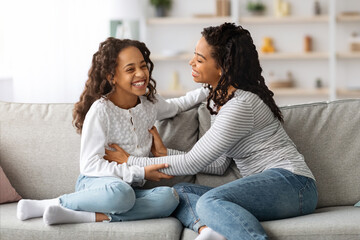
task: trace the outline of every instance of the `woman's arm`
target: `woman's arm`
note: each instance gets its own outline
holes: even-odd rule
[[[99,177],[104,176],[113,176],[121,178],[126,182],[130,184],[142,185],[145,182],[144,177],[144,168],[137,166],[130,166],[127,164],[118,164],[115,162],[110,162],[104,159],[105,151],[105,147],[107,147],[107,130],[106,121],[102,121],[104,117],[100,117],[101,106],[100,107],[99,102],[95,102],[88,112],[85,119],[82,131],[81,139],[80,162],[80,171],[82,175]]]
[[[225,156],[227,155],[223,154],[217,159],[209,165],[200,171],[202,172],[200,173],[212,174],[219,175],[223,175],[226,171],[232,160],[231,158]]]
[[[168,99],[166,100],[159,95],[157,95],[157,100],[159,100],[155,103],[156,107],[157,116],[156,119],[159,120],[172,117],[179,113],[187,110],[205,101],[208,95],[209,91],[209,90],[203,87],[202,87],[195,90],[189,92],[184,96],[177,98]]]
[[[232,159],[223,154],[217,159],[203,169],[202,168],[201,173],[211,174],[218,175],[223,175],[227,169],[230,164]],[[184,154],[187,153],[179,150],[170,149],[167,149],[167,155],[175,155]]]
[[[146,158],[129,156],[127,163],[130,165],[146,166],[150,164],[169,163],[169,168],[163,170],[164,173],[171,175],[192,175],[199,172],[216,160],[222,155],[232,148],[234,144],[251,131],[254,123],[253,116],[252,107],[247,103],[237,99],[232,99],[226,104],[220,110],[213,125],[205,134],[194,146],[189,152],[185,154],[154,158]]]

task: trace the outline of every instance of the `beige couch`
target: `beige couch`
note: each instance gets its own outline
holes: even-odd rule
[[[353,206],[360,198],[360,100],[341,100],[329,103],[325,102],[292,106],[282,107],[287,132],[296,144],[300,152],[304,154],[307,162],[316,177],[319,193],[318,209],[311,215],[275,221],[261,222],[271,239],[284,240],[320,239],[349,240],[360,239],[360,209]],[[51,198],[73,191],[75,182],[79,172],[79,158],[80,138],[72,126],[72,104],[25,104],[0,102],[0,163],[12,184],[22,197],[36,199]],[[116,223],[69,224],[52,226],[45,226],[41,218],[20,222],[16,217],[16,203],[0,204],[0,240],[29,239],[39,240],[44,239],[134,239],[138,240],[145,239],[194,239],[197,234],[191,230],[183,228],[180,222],[174,217],[158,219]],[[188,151],[196,141],[209,127],[209,116],[204,106],[202,105],[177,116],[158,123],[159,130],[168,146]],[[200,174],[193,176],[177,177],[169,181],[164,181],[158,184],[171,184],[182,181],[194,182],[207,185],[216,186],[240,177],[240,175],[233,163],[223,177]],[[148,182],[147,187],[157,185]]]

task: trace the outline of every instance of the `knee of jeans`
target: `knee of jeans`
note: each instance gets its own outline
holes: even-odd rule
[[[119,183],[115,183],[108,186],[108,195],[107,202],[110,214],[111,213],[121,213],[129,211],[134,205],[135,203],[136,198],[135,193],[131,186],[124,184]]]
[[[203,215],[209,212],[209,208],[211,208],[211,204],[214,203],[215,197],[214,195],[205,193],[205,194],[200,197],[196,204],[196,211],[201,219]]]
[[[160,200],[160,206],[162,206],[163,210],[167,210],[172,212],[176,208],[179,203],[179,196],[175,189],[171,187],[158,187],[158,191],[161,191],[162,198],[158,199]]]

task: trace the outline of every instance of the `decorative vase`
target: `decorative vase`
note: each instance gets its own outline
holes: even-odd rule
[[[159,17],[165,17],[166,15],[166,7],[162,6],[157,6],[156,9],[156,16]]]

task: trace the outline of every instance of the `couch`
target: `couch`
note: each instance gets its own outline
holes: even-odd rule
[[[263,226],[271,239],[282,240],[320,240],[324,239],[345,240],[360,239],[360,208],[353,207],[360,199],[360,99],[354,99],[287,106],[281,107],[285,121],[284,126],[289,135],[305,158],[308,165],[316,177],[319,194],[317,210],[313,214],[287,219],[262,222]],[[79,173],[79,160],[80,138],[72,125],[72,114],[73,104],[28,104],[0,102],[0,164],[14,188],[24,198],[36,199],[53,198],[65,193],[73,192],[76,179]],[[0,240],[29,239],[57,239],[61,240],[68,239],[151,239],[158,240],[179,239],[186,240],[193,239],[198,235],[193,231],[182,227],[181,223],[174,217],[117,223],[98,223],[70,224],[46,226],[40,218],[20,222],[16,217],[17,202],[0,204]],[[187,151],[206,131],[210,126],[209,114],[203,104],[173,118],[158,122],[157,127],[167,146]],[[200,173],[194,176],[182,176],[169,180],[158,182],[147,182],[146,187],[152,187],[158,185],[170,185],[184,181],[213,186],[217,186],[241,177],[233,162],[223,176],[206,175]]]

